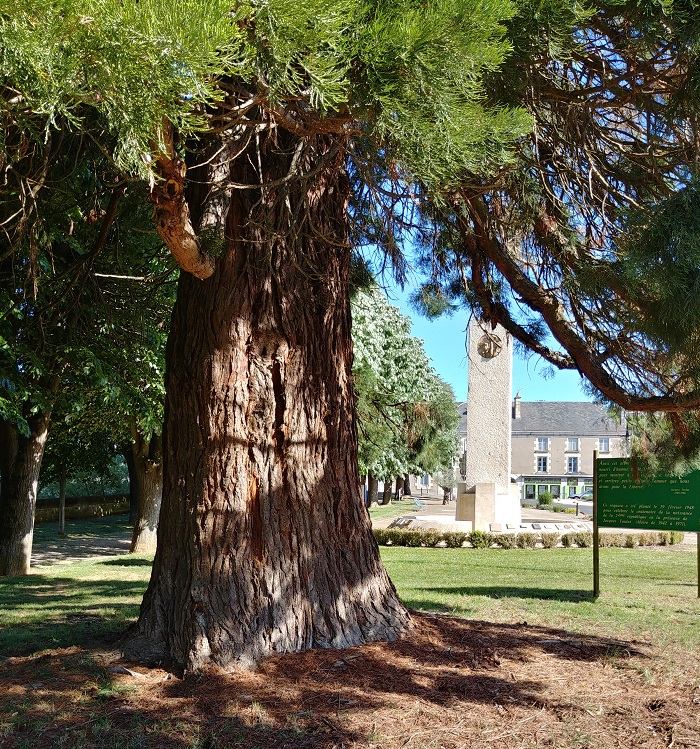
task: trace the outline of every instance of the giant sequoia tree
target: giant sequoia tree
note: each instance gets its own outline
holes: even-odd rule
[[[41,3],[25,0],[3,30],[9,129],[17,143],[61,121],[76,129],[88,112],[96,111],[117,168],[148,176],[158,232],[183,268],[168,346],[163,505],[153,574],[129,649],[134,655],[170,660],[191,671],[211,660],[219,664],[248,663],[267,653],[315,646],[330,647],[399,636],[409,619],[383,569],[358,490],[348,284],[352,220],[363,214],[365,235],[392,219],[385,186],[419,177],[427,184],[448,182],[469,168],[488,173],[508,157],[508,146],[528,125],[520,110],[482,106],[482,74],[499,66],[508,50],[501,23],[514,13],[509,5],[449,0],[435,2],[253,2],[237,9],[220,2],[162,3]],[[45,37],[40,55],[32,56],[38,29]],[[113,34],[117,45],[100,43]]]

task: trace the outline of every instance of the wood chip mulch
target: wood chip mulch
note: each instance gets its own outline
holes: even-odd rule
[[[9,658],[0,664],[0,747],[10,749],[22,747],[142,747],[211,749],[229,747],[349,749],[353,748],[428,749],[543,747],[606,749],[614,747],[700,747],[700,659],[682,652],[657,651],[653,643],[614,641],[591,634],[583,638],[564,631],[520,624],[506,625],[415,613],[413,631],[399,642],[374,644],[340,651],[314,651],[268,658],[253,672],[212,671],[183,681],[164,670],[120,662],[118,653],[99,642],[89,649],[48,650],[34,656]]]

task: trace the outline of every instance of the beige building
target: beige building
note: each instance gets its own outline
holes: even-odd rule
[[[600,457],[620,457],[626,455],[627,447],[626,424],[611,417],[599,403],[573,402],[522,401],[517,395],[512,404],[511,439],[511,479],[518,484],[521,500],[535,502],[539,494],[549,490],[555,499],[565,499],[573,495],[579,495],[593,487],[593,453],[596,449]],[[461,432],[466,430],[466,403],[460,403],[459,407]],[[462,434],[462,451],[466,445],[465,434]],[[465,463],[461,459],[460,467]]]

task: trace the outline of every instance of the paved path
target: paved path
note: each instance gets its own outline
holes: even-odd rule
[[[35,543],[32,550],[31,568],[51,565],[60,562],[76,561],[96,557],[109,557],[129,553],[131,538],[131,529],[123,531],[112,537],[57,537],[49,541]]]

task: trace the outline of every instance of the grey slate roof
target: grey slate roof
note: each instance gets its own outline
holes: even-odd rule
[[[511,420],[513,436],[537,435],[548,436],[564,436],[569,435],[581,437],[604,436],[625,436],[626,426],[623,419],[622,425],[607,414],[604,408],[599,403],[583,402],[576,402],[520,401],[521,418]]]

